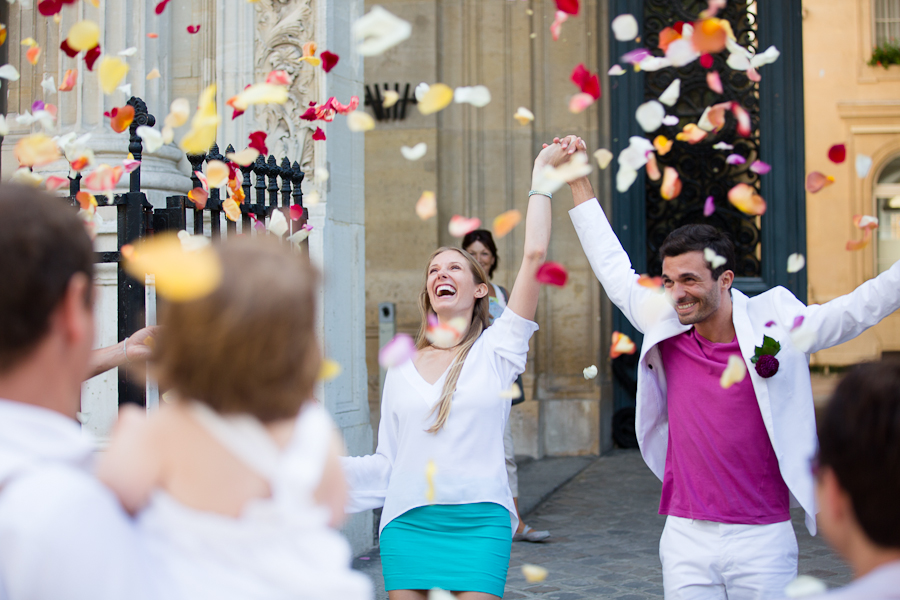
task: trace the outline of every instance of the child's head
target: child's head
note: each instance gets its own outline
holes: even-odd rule
[[[308,263],[271,238],[242,236],[225,242],[217,250],[223,269],[221,284],[211,294],[193,301],[166,304],[161,310],[161,327],[156,353],[160,384],[172,388],[183,398],[201,401],[221,413],[250,413],[265,422],[294,417],[305,400],[310,398],[320,369],[321,357],[314,331],[318,274]]]

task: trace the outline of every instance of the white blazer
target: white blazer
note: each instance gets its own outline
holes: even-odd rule
[[[864,283],[851,293],[821,305],[806,306],[784,287],[775,287],[751,299],[736,289],[732,289],[733,323],[768,435],[778,460],[780,472],[792,495],[791,506],[801,505],[806,512],[806,524],[811,534],[816,533],[814,487],[811,466],[817,447],[814,406],[809,371],[809,354],[850,340],[900,307],[900,265],[900,261],[879,276]],[[636,432],[643,458],[657,477],[663,479],[668,439],[666,379],[658,343],[690,329],[680,323],[673,306],[660,300],[660,293],[637,284],[638,277],[598,202],[591,200],[571,209],[570,216],[592,268],[610,299],[644,336],[639,362],[636,413]],[[780,364],[778,372],[770,378],[760,378],[750,360],[766,334],[782,344],[777,357]],[[803,316],[805,325],[818,334],[805,353],[791,342],[790,331],[796,316]]]

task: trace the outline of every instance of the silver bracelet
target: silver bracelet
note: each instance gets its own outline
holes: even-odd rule
[[[548,192],[546,192],[535,190],[530,190],[528,194],[529,198],[534,195],[543,195],[547,197],[552,200],[552,194]]]

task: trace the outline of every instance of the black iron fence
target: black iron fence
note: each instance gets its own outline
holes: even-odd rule
[[[159,232],[187,230],[189,213],[192,217],[193,235],[207,235],[215,241],[222,237],[222,223],[224,219],[226,235],[250,234],[254,219],[262,223],[277,210],[282,212],[294,231],[298,231],[308,221],[308,210],[304,207],[301,186],[304,176],[297,161],[292,162],[286,156],[279,164],[274,156],[265,157],[260,155],[254,164],[240,168],[243,177],[242,188],[244,199],[240,206],[241,229],[238,233],[237,222],[227,219],[223,207],[224,199],[219,188],[210,189],[206,204],[200,209],[186,194],[166,197],[166,208],[154,208],[141,188],[141,166],[131,172],[128,192],[115,194],[111,203],[104,197],[97,196],[98,206],[116,206],[117,220],[117,251],[96,252],[95,263],[117,263],[118,341],[122,340],[145,326],[145,283],[129,276],[121,266],[121,247]],[[136,131],[139,126],[154,126],[156,121],[141,98],[132,97],[127,103],[135,108],[135,116],[130,128],[129,151],[137,161],[142,160],[143,144]],[[118,373],[118,402],[146,405],[146,389],[143,381],[137,381],[127,369],[119,368]],[[206,155],[187,155],[192,168],[192,183],[195,188],[202,186],[195,173],[203,170],[203,164],[213,160],[226,161],[214,144]],[[70,203],[79,206],[76,196],[80,190],[82,176],[78,173],[69,184]],[[298,220],[291,221],[290,206],[298,206],[303,213]],[[235,152],[230,144],[225,153]],[[205,222],[209,222],[209,231],[205,230]]]

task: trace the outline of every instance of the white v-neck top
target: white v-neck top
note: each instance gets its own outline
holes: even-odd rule
[[[408,510],[429,504],[429,491],[433,492],[433,504],[463,504],[489,502],[500,504],[509,510],[514,531],[518,523],[505,466],[503,436],[511,405],[509,397],[502,397],[525,367],[530,338],[539,325],[519,316],[511,310],[505,310],[472,346],[461,371],[449,416],[443,428],[435,434],[426,432],[437,416],[431,412],[439,399],[447,373],[432,385],[424,380],[411,360],[388,370],[385,380],[376,453],[368,456],[342,458],[342,463],[350,489],[347,512],[358,512],[383,506],[380,529]],[[428,480],[429,462],[434,464],[430,485]]]

